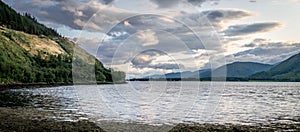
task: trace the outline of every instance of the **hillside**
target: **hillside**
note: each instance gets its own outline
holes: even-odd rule
[[[251,79],[256,80],[265,80],[284,81],[300,81],[300,53],[291,57],[284,61],[267,71],[258,73],[251,76]]]
[[[226,73],[226,77],[229,78],[244,78],[248,77],[253,74],[256,73],[269,70],[271,67],[272,69],[272,65],[266,64],[257,63],[251,62],[235,62],[233,63],[227,64],[218,68],[214,70],[213,71],[214,77],[224,77],[225,74],[223,73]],[[202,77],[211,77],[211,71],[206,72],[199,75]]]
[[[20,15],[1,1],[0,2],[0,83],[45,83],[52,84],[61,83],[68,84],[73,83],[72,77],[76,76],[82,83],[86,83],[86,80],[90,80],[95,75],[97,82],[112,82],[112,76],[117,76],[115,81],[122,82],[125,80],[125,73],[117,71],[113,71],[104,67],[102,63],[82,49],[66,38],[62,37],[52,29],[49,28],[37,22],[34,18],[29,15],[25,16]],[[72,61],[75,60],[78,65],[84,67],[95,67],[95,74],[91,75],[88,71],[83,68],[76,69],[76,75],[73,75],[72,70]],[[76,48],[76,56],[73,54]]]

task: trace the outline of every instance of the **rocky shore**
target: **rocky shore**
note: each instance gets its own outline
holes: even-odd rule
[[[233,132],[255,132],[259,131],[263,132],[282,131],[292,131],[299,132],[300,130],[300,124],[294,124],[276,123],[272,123],[268,124],[263,124],[249,125],[245,125],[225,124],[183,124],[179,124],[173,128],[170,132],[210,132],[214,131]]]
[[[0,131],[7,131],[11,132],[15,131],[19,132],[20,131],[24,132],[45,131],[84,131],[89,130],[87,131],[103,132],[104,130],[100,128],[100,127],[93,123],[85,120],[77,121],[59,121],[48,117],[52,115],[48,112],[38,111],[33,109],[29,109],[11,108],[0,107]]]
[[[169,126],[165,125],[161,126],[154,126],[142,124],[132,123],[125,123],[111,122],[107,121],[99,125],[92,122],[86,120],[68,121],[59,121],[55,119],[51,119],[51,113],[47,112],[39,111],[32,109],[24,109],[12,108],[0,107],[0,131],[24,131],[28,132],[37,131],[92,131],[96,132],[113,131],[159,131],[182,132],[199,132],[222,131],[228,132],[233,131],[239,132],[240,131],[244,132],[269,131],[300,131],[300,124],[294,124],[274,123],[268,124],[246,125],[222,124],[179,124],[175,126]]]

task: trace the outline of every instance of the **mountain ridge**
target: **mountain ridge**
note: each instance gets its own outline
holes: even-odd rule
[[[184,78],[169,78],[171,79],[165,78],[168,80],[175,80],[173,81],[180,80],[211,80],[212,78],[216,78],[216,79],[220,78],[224,78],[225,69],[226,67],[226,70],[227,76],[225,77],[227,81],[285,81],[300,82],[300,53],[298,53],[281,62],[272,65],[254,62],[235,62],[224,65],[217,68],[213,70],[215,76],[211,77],[212,71],[206,69],[207,71],[200,73],[200,78],[192,78],[188,79],[183,77]],[[179,77],[180,73],[176,72],[178,73],[167,73],[169,74],[173,74]],[[143,78],[141,79],[131,79],[134,80],[147,80],[147,78]],[[193,73],[190,71],[186,71],[183,73]],[[160,80],[157,78],[152,78],[155,80]],[[196,71],[192,72],[195,73]],[[165,75],[160,75],[163,76]]]
[[[234,79],[241,80],[239,79],[246,80],[250,76],[254,74],[259,72],[266,71],[272,68],[274,65],[260,63],[254,62],[235,62],[224,65],[212,70],[210,69],[205,69],[194,71],[188,71],[172,73],[168,73],[163,75],[157,75],[145,77],[143,78],[145,79],[149,78],[150,79],[162,79],[158,77],[163,77],[163,79],[171,80],[182,80],[180,79],[187,80],[210,80],[209,78],[224,78],[231,79],[236,80]],[[213,77],[212,76],[213,73]]]
[[[266,80],[285,81],[300,81],[300,53],[298,53],[283,61],[269,70],[267,71],[258,73],[251,76],[250,78],[254,80]]]
[[[268,70],[274,65],[260,63],[254,62],[233,62],[219,67],[215,69],[211,72],[207,72],[202,74],[202,77],[211,77],[212,72],[213,74],[213,76],[216,77],[225,77],[240,78],[244,78],[249,76],[255,73]]]

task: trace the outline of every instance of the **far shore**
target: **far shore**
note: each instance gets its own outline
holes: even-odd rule
[[[180,79],[182,78],[159,78],[155,79],[151,78],[131,78],[133,79],[128,79],[128,81],[193,81],[208,82],[213,81],[220,82],[224,81],[233,82],[300,82],[300,80],[277,80],[267,79],[263,80],[257,79],[239,78],[202,78],[198,79],[192,78],[186,78]]]
[[[297,81],[283,81],[265,80],[199,80],[201,81],[197,80],[160,80],[156,79],[152,80],[146,79],[148,80],[142,79],[136,79],[132,80],[128,80],[125,82],[102,82],[92,83],[94,82],[88,83],[0,83],[0,92],[1,90],[12,89],[17,89],[28,88],[32,88],[51,87],[65,86],[82,85],[102,85],[121,84],[126,84],[129,82],[142,81],[140,82],[147,81],[172,81],[177,82],[175,81],[192,82],[209,82],[213,81],[218,82],[299,82]]]

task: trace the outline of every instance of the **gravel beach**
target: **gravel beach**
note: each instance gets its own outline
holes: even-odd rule
[[[248,125],[220,124],[179,124],[175,126],[170,126],[164,125],[160,126],[156,126],[134,123],[129,123],[109,122],[107,121],[100,124],[101,125],[86,120],[70,121],[61,121],[54,119],[49,118],[52,113],[30,109],[10,108],[0,107],[0,131],[26,131],[30,132],[35,131],[93,131],[97,132],[112,131],[160,131],[181,132],[185,132],[222,131],[243,131],[247,132],[261,131],[300,131],[300,124],[298,123],[291,124],[279,123]],[[298,122],[300,120],[294,120]]]

